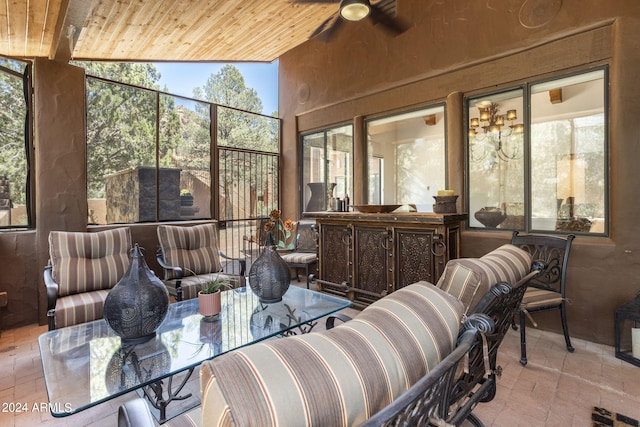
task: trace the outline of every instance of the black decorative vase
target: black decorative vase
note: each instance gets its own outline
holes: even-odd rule
[[[259,298],[262,303],[273,303],[281,301],[283,296],[288,289],[291,279],[289,268],[286,262],[278,254],[271,235],[268,233],[264,250],[258,258],[252,265],[249,272],[249,283],[252,290]]]
[[[121,337],[123,344],[133,344],[147,341],[155,336],[155,332],[164,319],[168,311],[169,299],[168,291],[162,282],[148,267],[137,243],[133,252],[128,270],[125,274],[109,293],[104,303],[104,316],[111,328]]]

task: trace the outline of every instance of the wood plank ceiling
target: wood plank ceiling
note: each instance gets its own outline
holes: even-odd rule
[[[287,51],[307,40],[310,34],[338,10],[338,3],[297,3],[290,0],[5,0],[0,7],[0,55],[18,58],[46,57],[61,61],[72,59],[86,60],[137,61],[246,61],[271,62]]]

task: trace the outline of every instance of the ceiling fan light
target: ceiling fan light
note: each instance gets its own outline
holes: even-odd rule
[[[342,0],[340,6],[340,13],[341,17],[347,20],[352,21],[359,21],[365,18],[370,12],[370,8],[368,0]]]

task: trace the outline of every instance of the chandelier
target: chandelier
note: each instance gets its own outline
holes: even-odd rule
[[[520,136],[524,133],[524,128],[523,124],[513,124],[517,119],[517,112],[515,109],[507,110],[506,114],[500,114],[499,108],[499,104],[489,101],[481,101],[476,104],[479,112],[479,117],[470,118],[469,132],[471,161],[480,161],[484,159],[489,155],[496,157],[504,161],[512,160],[521,158],[523,154],[521,147],[521,138],[517,138],[514,144],[510,144],[512,137]],[[505,122],[509,122],[508,126]]]

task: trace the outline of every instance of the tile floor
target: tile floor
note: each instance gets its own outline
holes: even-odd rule
[[[591,426],[592,406],[600,406],[612,411],[640,420],[640,368],[615,358],[613,347],[572,338],[575,353],[567,353],[562,335],[537,330],[529,326],[527,333],[528,364],[524,367],[519,364],[520,355],[519,332],[509,331],[499,351],[498,361],[504,371],[499,381],[497,394],[493,401],[479,404],[473,412],[488,426],[503,427],[535,426],[582,427]]]
[[[492,402],[479,404],[473,412],[487,425],[497,427],[568,426],[583,427],[592,425],[590,421],[592,406],[598,405],[640,420],[640,368],[614,358],[612,347],[574,339],[575,353],[567,353],[562,336],[529,328],[528,335],[529,365],[522,367],[519,363],[519,337],[517,332],[509,331],[499,353],[499,362],[503,369],[496,397]],[[123,402],[137,395],[131,393],[66,418],[56,419],[45,411],[38,411],[40,403],[47,403],[47,397],[39,357],[37,338],[47,327],[34,325],[1,332],[0,345],[0,426],[7,427],[19,426],[30,427],[38,425],[53,426],[117,426],[117,408]],[[26,404],[27,410],[21,413],[7,411],[10,403]],[[349,309],[347,314],[352,314],[355,310]]]

